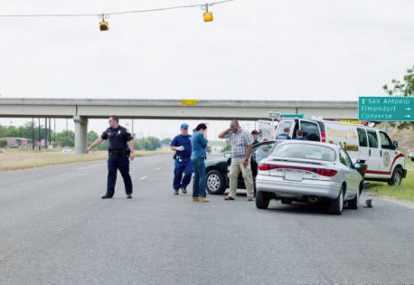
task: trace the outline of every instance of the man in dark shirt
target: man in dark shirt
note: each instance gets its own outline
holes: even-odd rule
[[[88,147],[88,151],[89,151],[106,140],[109,140],[108,155],[108,167],[107,188],[107,192],[101,199],[110,199],[113,198],[117,175],[117,170],[119,170],[124,181],[126,194],[127,194],[127,200],[132,198],[133,187],[131,178],[129,172],[129,159],[133,160],[135,153],[133,138],[131,134],[127,130],[127,129],[119,125],[119,119],[116,115],[109,118],[109,123],[110,127],[94,142]]]
[[[183,123],[180,128],[180,134],[173,139],[171,143],[171,148],[175,153],[174,157],[175,161],[174,178],[173,184],[174,194],[178,196],[180,188],[183,194],[187,193],[186,189],[191,180],[193,169],[191,158],[192,150],[191,137],[188,133],[189,124]]]

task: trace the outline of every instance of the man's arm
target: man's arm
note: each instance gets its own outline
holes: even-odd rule
[[[252,138],[249,134],[245,133],[246,151],[245,157],[243,163],[244,166],[247,167],[253,150],[253,147],[252,142],[253,144]]]
[[[130,158],[132,161],[135,157],[135,144],[134,139],[132,139],[128,141],[128,146],[130,150]]]
[[[88,153],[90,151],[96,146],[100,144],[104,141],[102,138],[97,138],[87,149]]]
[[[184,147],[183,146],[179,146],[178,147],[176,138],[174,138],[170,145],[171,150],[176,151],[183,151],[184,149]]]
[[[231,132],[231,128],[229,128],[224,131],[220,133],[218,137],[221,139],[225,139],[227,135]]]
[[[246,146],[246,153],[245,157],[243,161],[243,164],[246,168],[247,166],[252,153],[253,149],[253,148],[252,144],[250,144]]]

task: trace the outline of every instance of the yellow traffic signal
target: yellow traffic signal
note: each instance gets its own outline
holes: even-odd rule
[[[204,22],[212,22],[214,20],[214,16],[212,12],[210,11],[209,10],[209,5],[207,4],[202,8],[204,9],[203,18]]]
[[[100,31],[108,31],[109,29],[109,24],[107,20],[106,22],[105,15],[102,15],[102,18],[100,22],[99,23],[99,27]]]
[[[204,23],[205,22],[212,22],[214,20],[214,16],[212,12],[209,11],[205,11],[203,14]]]

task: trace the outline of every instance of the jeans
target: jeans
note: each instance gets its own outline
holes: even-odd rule
[[[181,188],[186,188],[189,184],[190,183],[193,171],[192,161],[190,159],[181,161],[180,162],[177,158],[175,161],[174,177],[173,186],[174,190],[177,190]]]
[[[205,159],[201,157],[192,160],[195,172],[193,184],[193,197],[206,197],[206,174]]]
[[[133,187],[131,178],[129,172],[129,157],[124,155],[120,156],[110,156],[108,160],[108,168],[107,187],[107,191],[106,195],[113,198],[117,177],[117,170],[119,170],[124,181],[126,194],[129,195],[133,193]]]

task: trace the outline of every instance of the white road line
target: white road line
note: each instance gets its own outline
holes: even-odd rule
[[[378,198],[386,202],[396,204],[407,208],[414,209],[414,203],[406,201],[402,201],[394,199],[395,198],[385,197]],[[375,208],[375,203],[374,206]]]
[[[147,176],[144,176],[140,178],[140,180],[144,180],[147,179]]]

